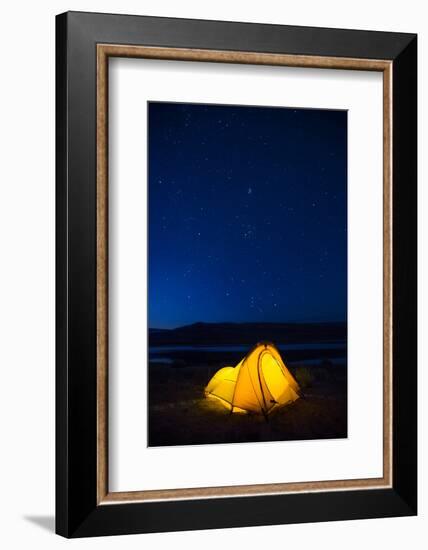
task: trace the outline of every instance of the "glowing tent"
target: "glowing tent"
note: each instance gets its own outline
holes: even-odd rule
[[[299,386],[283,362],[277,348],[271,343],[259,343],[242,359],[236,367],[225,367],[216,372],[205,389],[205,396],[217,399],[232,412],[255,412],[267,415],[275,408],[293,402],[299,398]]]

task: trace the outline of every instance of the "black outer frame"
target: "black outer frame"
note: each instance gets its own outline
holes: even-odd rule
[[[415,515],[417,511],[417,294],[417,187],[417,36],[411,34],[208,21],[74,12],[57,15],[56,29],[56,298],[56,533],[66,537],[75,537],[310,522]],[[119,504],[97,505],[96,358],[96,43],[157,46],[389,60],[393,62],[393,432],[393,488],[373,489]]]

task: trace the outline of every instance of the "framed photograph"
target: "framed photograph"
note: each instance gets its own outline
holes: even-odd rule
[[[417,36],[406,34],[70,12],[57,16],[57,225],[56,520],[58,535],[74,537],[413,515],[417,513],[416,322],[416,96]]]

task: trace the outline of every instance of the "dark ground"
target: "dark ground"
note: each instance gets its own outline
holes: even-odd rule
[[[204,398],[204,388],[216,370],[228,364],[236,364],[223,360],[209,363],[181,358],[173,363],[149,362],[149,446],[155,446],[295,440],[303,440],[347,437],[347,370],[345,364],[335,365],[327,360],[322,360],[317,364],[311,366],[294,364],[288,367],[297,380],[304,393],[303,397],[292,404],[273,411],[266,422],[262,415],[250,414],[231,414],[218,400]]]

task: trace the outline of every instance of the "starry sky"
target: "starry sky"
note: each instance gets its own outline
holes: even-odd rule
[[[148,107],[149,202],[148,223],[149,328],[171,328],[197,322],[301,322],[345,321],[347,312],[347,111],[149,102]]]

